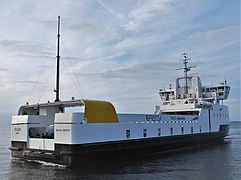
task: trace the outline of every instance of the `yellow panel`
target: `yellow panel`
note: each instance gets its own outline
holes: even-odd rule
[[[87,100],[83,100],[85,107],[84,117],[87,119],[87,123],[117,123],[119,122],[118,119],[114,106],[109,102],[103,101]]]

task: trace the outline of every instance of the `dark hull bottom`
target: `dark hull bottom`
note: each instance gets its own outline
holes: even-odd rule
[[[75,145],[55,144],[56,151],[46,151],[40,150],[26,149],[26,143],[16,142],[12,142],[12,146],[11,148],[13,157],[30,160],[39,160],[44,161],[71,166],[89,164],[89,163],[108,162],[123,160],[126,160],[132,157],[148,156],[152,154],[167,153],[184,149],[191,148],[199,147],[199,146],[218,142],[228,135],[229,130],[229,126],[221,126],[219,132],[194,134],[152,138],[148,138],[136,140],[131,140],[119,141],[104,143],[95,143],[79,145]]]

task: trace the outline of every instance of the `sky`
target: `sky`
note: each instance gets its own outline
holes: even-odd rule
[[[122,0],[80,0],[1,0],[0,13],[0,103],[0,121],[10,121],[12,115],[17,114],[18,108],[28,102],[32,104],[50,101],[54,101],[56,54],[57,17],[61,15],[61,25],[60,29],[61,37],[61,100],[68,100],[72,97],[79,98],[104,100],[112,102],[116,108],[117,112],[124,113],[153,113],[155,104],[160,106],[161,102],[158,93],[159,89],[164,87],[168,88],[170,83],[174,86],[175,77],[183,76],[183,72],[175,70],[183,66],[180,60],[184,52],[188,53],[190,59],[190,65],[196,65],[196,69],[192,69],[191,73],[197,73],[202,79],[203,85],[212,85],[218,84],[226,79],[231,89],[229,99],[223,103],[229,106],[231,120],[240,120],[240,40],[240,0]]]

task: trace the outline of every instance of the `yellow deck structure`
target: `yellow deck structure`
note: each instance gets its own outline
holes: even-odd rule
[[[105,101],[87,100],[83,100],[85,107],[84,113],[84,117],[87,119],[87,123],[118,123],[119,121],[117,116],[116,111],[113,105],[109,102]]]

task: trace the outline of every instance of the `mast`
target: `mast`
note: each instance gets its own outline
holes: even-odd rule
[[[187,53],[183,53],[182,56],[183,54],[184,59],[179,60],[182,61],[183,61],[184,67],[184,68],[179,68],[175,70],[181,70],[183,69],[184,71],[185,82],[184,93],[187,94],[188,94],[188,72],[189,72],[191,68],[195,68],[197,66],[189,66],[189,67],[187,66],[188,62],[188,60],[192,60],[191,59],[190,57],[189,59]]]
[[[59,76],[60,66],[59,68],[60,64],[60,55],[59,51],[60,41],[60,16],[58,16],[58,30],[57,34],[58,32],[57,37],[57,54],[56,58],[57,62],[57,66],[56,81],[56,89],[53,91],[56,93],[56,97],[55,102],[56,102],[60,101],[59,96],[60,91],[59,86],[59,78],[60,80]]]

